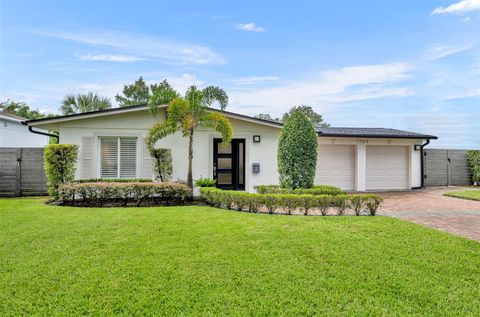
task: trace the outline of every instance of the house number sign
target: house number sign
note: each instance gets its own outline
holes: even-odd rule
[[[356,143],[368,143],[368,139],[356,139]]]

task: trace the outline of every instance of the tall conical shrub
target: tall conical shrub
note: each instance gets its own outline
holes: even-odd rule
[[[293,189],[300,188],[309,188],[313,186],[315,174],[317,158],[317,137],[315,128],[306,115],[299,111],[292,114],[284,123],[283,129],[280,134],[278,149],[278,169],[281,187]]]

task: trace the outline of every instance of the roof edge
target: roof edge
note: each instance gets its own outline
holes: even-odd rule
[[[437,136],[420,134],[417,136],[410,135],[410,136],[391,135],[385,134],[386,135],[382,135],[374,134],[376,135],[366,134],[345,134],[325,133],[317,132],[318,137],[341,137],[350,138],[354,137],[361,138],[380,138],[401,139],[438,139],[438,137]]]

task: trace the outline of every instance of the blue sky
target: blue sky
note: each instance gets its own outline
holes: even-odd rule
[[[440,139],[433,142],[432,147],[480,148],[480,0],[412,1],[120,1],[0,1],[0,99],[22,101],[44,111],[57,112],[64,94],[92,91],[111,98],[127,84],[142,76],[150,83],[166,78],[180,91],[193,84],[200,86],[214,84],[226,89],[230,97],[229,110],[245,114],[268,113],[279,115],[295,105],[306,104],[311,106],[333,126],[388,127],[438,135]]]

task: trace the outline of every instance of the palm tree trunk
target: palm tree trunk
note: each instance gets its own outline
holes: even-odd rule
[[[192,172],[193,152],[193,139],[194,129],[190,129],[189,144],[188,169],[187,180],[187,184],[189,187],[193,189],[193,179]]]

